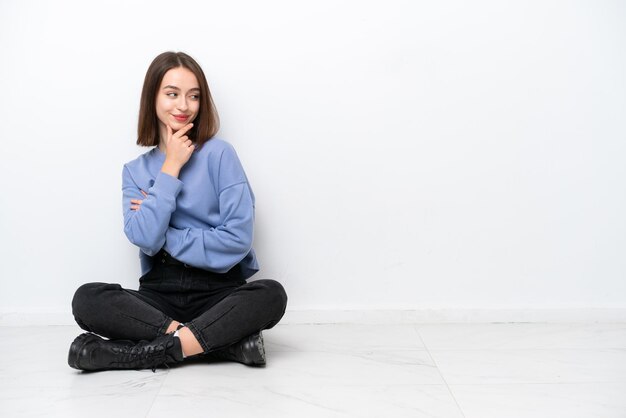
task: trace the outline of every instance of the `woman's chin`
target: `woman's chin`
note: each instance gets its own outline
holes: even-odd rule
[[[187,121],[183,122],[176,121],[174,121],[170,123],[170,127],[174,133],[186,126],[191,122]]]

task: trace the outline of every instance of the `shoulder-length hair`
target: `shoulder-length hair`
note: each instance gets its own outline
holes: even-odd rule
[[[195,75],[200,87],[200,104],[198,114],[193,122],[195,126],[186,134],[195,144],[198,149],[216,134],[219,129],[219,118],[208,85],[206,78],[199,64],[187,54],[180,52],[164,52],[156,57],[148,68],[144,81],[141,97],[138,124],[138,134],[137,145],[144,146],[159,146],[159,122],[156,112],[156,99],[163,77],[170,69],[183,67],[189,70]]]

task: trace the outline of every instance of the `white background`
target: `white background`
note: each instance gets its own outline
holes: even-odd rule
[[[88,281],[117,282],[136,289],[139,274],[138,253],[122,234],[121,165],[148,150],[135,145],[139,98],[145,70],[156,55],[167,50],[183,50],[197,59],[206,73],[223,123],[219,136],[235,145],[258,199],[255,246],[263,269],[256,277],[281,280],[290,295],[289,309],[467,309],[626,308],[626,3],[619,1],[324,1],[306,2],[274,1],[108,1],[104,2],[0,0],[0,279],[1,311],[68,311],[74,289]]]

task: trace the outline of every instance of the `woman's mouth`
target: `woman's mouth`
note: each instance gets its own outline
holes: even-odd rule
[[[173,115],[174,118],[179,122],[184,122],[190,117],[187,115]]]

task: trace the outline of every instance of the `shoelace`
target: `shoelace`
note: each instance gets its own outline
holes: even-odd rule
[[[165,357],[166,349],[163,343],[160,343],[156,345],[143,345],[140,343],[135,345],[113,349],[123,356],[122,357],[119,362],[133,365],[135,366],[140,365],[152,367],[151,368],[154,373],[158,365],[165,364],[169,369],[169,367],[165,361]]]

